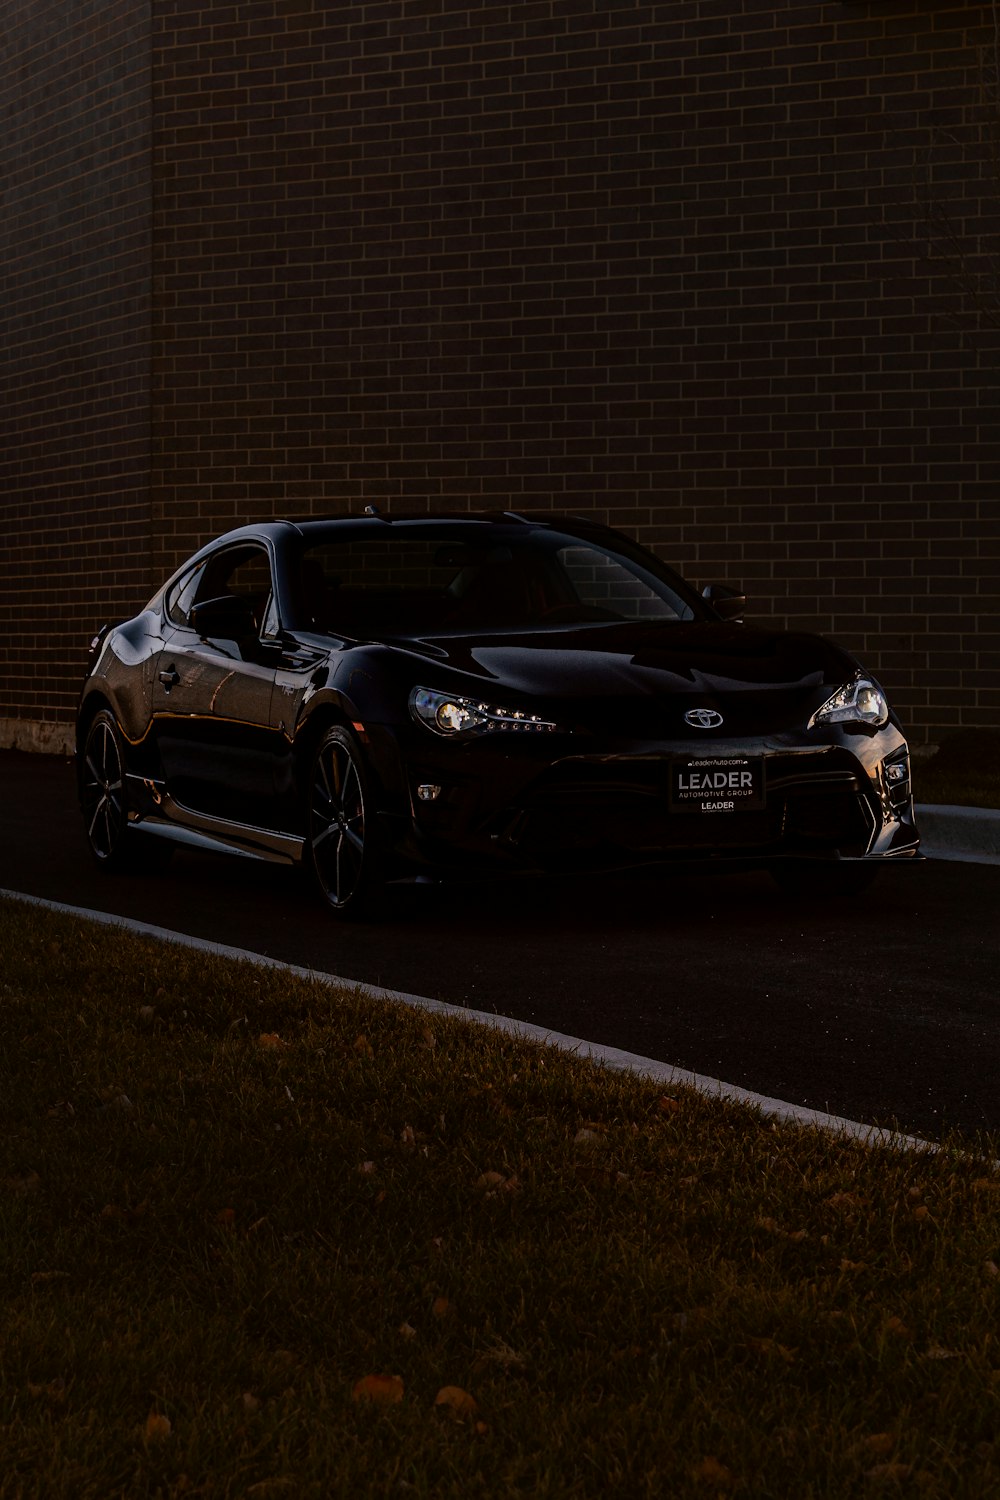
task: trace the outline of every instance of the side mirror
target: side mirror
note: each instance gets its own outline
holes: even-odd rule
[[[702,596],[714,611],[719,619],[736,623],[743,623],[743,618],[747,603],[746,595],[726,585],[720,584],[708,584],[702,591]]]
[[[258,627],[255,613],[252,603],[244,597],[230,595],[197,603],[191,611],[191,624],[200,637],[243,642],[258,635]]]

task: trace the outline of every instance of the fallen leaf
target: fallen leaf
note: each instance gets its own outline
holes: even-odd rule
[[[242,1392],[242,1402],[244,1410],[249,1416],[255,1414],[260,1410],[261,1402],[253,1393],[249,1391]]]
[[[262,1050],[281,1050],[286,1046],[278,1033],[263,1033],[258,1038],[258,1047]]]
[[[925,1205],[921,1205],[913,1209],[912,1216],[914,1220],[920,1222],[930,1220],[930,1209]]]
[[[910,1339],[912,1335],[911,1331],[904,1321],[897,1316],[893,1315],[885,1320],[882,1326],[882,1331],[889,1335],[903,1339]]]
[[[451,1304],[448,1298],[443,1296],[439,1296],[434,1299],[431,1309],[432,1316],[437,1320],[441,1320],[449,1316],[451,1312]]]
[[[748,1345],[753,1351],[767,1356],[780,1358],[784,1362],[790,1364],[795,1362],[797,1351],[781,1344],[772,1339],[766,1338],[753,1338],[748,1341]]]
[[[962,1358],[963,1357],[960,1351],[950,1350],[939,1345],[935,1344],[928,1347],[924,1354],[924,1358],[935,1361],[943,1361]]]
[[[417,1336],[417,1331],[409,1322],[405,1322],[400,1325],[398,1332],[405,1340],[411,1340]]]
[[[481,1174],[475,1184],[477,1190],[488,1193],[500,1187],[506,1180],[503,1174],[495,1171],[488,1171]]]
[[[657,1105],[658,1110],[662,1114],[672,1114],[680,1111],[681,1105],[679,1100],[671,1096],[664,1095],[659,1098]]]
[[[857,1273],[867,1269],[867,1263],[860,1261],[853,1261],[847,1258],[842,1258],[840,1264],[840,1270],[844,1273]]]
[[[516,1175],[508,1177],[499,1172],[489,1171],[480,1175],[475,1184],[476,1190],[482,1193],[486,1199],[515,1194],[520,1191],[520,1184]]]
[[[912,1464],[893,1462],[886,1462],[875,1466],[865,1472],[865,1478],[869,1480],[882,1481],[886,1480],[898,1482],[908,1479],[914,1472]]]
[[[434,1406],[447,1408],[455,1417],[462,1417],[473,1414],[478,1410],[478,1406],[474,1398],[465,1390],[456,1386],[448,1385],[441,1388],[435,1397]]]
[[[365,1035],[361,1034],[356,1039],[353,1045],[354,1052],[360,1056],[370,1059],[374,1058],[374,1050],[372,1046]]]
[[[808,1238],[808,1231],[804,1229],[789,1230],[777,1223],[773,1218],[765,1217],[757,1221],[757,1227],[777,1237],[792,1243],[799,1243]]]
[[[592,1148],[605,1143],[602,1135],[599,1131],[589,1127],[581,1127],[576,1133],[574,1140],[574,1145]]]
[[[371,1374],[361,1378],[352,1388],[352,1399],[356,1402],[368,1402],[384,1406],[399,1404],[403,1400],[404,1384],[399,1376]]]
[[[20,1173],[9,1176],[4,1179],[4,1186],[11,1192],[19,1196],[26,1196],[37,1191],[42,1183],[38,1172],[32,1171],[27,1173]]]
[[[164,1440],[171,1435],[171,1423],[168,1416],[158,1413],[151,1413],[145,1422],[144,1435],[146,1440],[155,1442]]]
[[[43,1398],[53,1405],[62,1405],[66,1399],[66,1387],[65,1382],[60,1376],[46,1383],[33,1383],[29,1381],[27,1387],[29,1395],[34,1399]]]
[[[359,1164],[357,1170],[360,1176],[369,1176],[374,1174],[376,1170],[375,1162],[370,1159]]]
[[[836,1193],[824,1200],[826,1206],[840,1212],[852,1212],[867,1206],[868,1200],[848,1191]]]
[[[713,1457],[709,1456],[704,1458],[690,1470],[691,1477],[695,1482],[714,1486],[718,1489],[733,1489],[737,1483],[736,1477],[732,1471]]]
[[[873,1457],[887,1457],[894,1449],[896,1442],[895,1436],[887,1432],[881,1432],[868,1435],[855,1444],[851,1451],[862,1456]]]
[[[991,1258],[983,1262],[982,1271],[985,1278],[990,1279],[997,1279],[1000,1275],[1000,1268]]]
[[[31,1282],[33,1286],[42,1285],[69,1278],[70,1273],[60,1270],[54,1270],[52,1271],[39,1271],[32,1273]]]

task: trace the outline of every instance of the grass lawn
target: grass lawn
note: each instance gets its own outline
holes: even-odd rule
[[[763,1120],[750,1111],[620,1074],[471,1025],[7,903],[0,905],[2,976],[0,1256],[0,1498],[129,1496],[720,1497],[995,1496],[1000,1490],[1000,1174],[955,1142],[941,1154],[870,1148]]]

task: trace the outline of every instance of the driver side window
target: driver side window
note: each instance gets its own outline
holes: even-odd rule
[[[273,594],[270,564],[266,551],[258,545],[244,545],[213,554],[206,562],[193,591],[191,605],[229,597],[240,598],[250,605],[258,632],[273,621],[276,615],[271,607]]]

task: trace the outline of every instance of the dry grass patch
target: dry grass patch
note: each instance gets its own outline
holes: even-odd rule
[[[0,1497],[420,1496],[425,1497],[729,1496],[994,1495],[1000,1485],[1000,1352],[994,1335],[1000,1279],[1000,1176],[972,1155],[874,1150],[760,1119],[750,1111],[657,1086],[462,1023],[6,903],[0,906],[1,1288]]]

